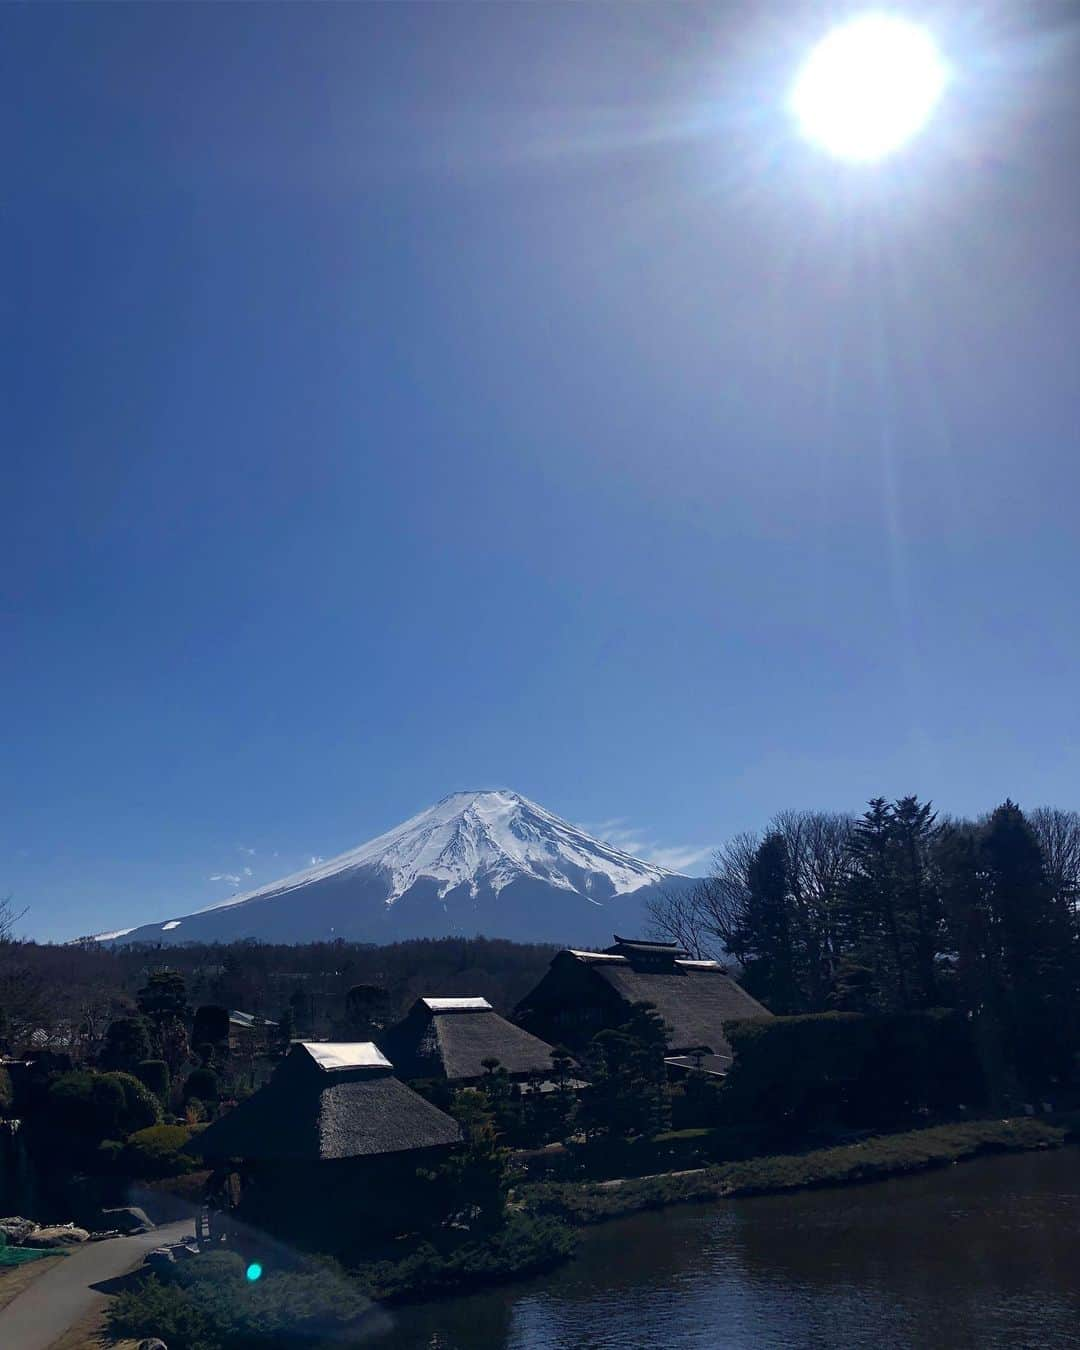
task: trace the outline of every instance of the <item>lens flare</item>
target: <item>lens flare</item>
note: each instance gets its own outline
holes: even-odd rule
[[[795,79],[789,105],[803,135],[832,155],[846,160],[868,162],[883,158],[903,146],[925,126],[944,91],[948,78],[947,67],[934,40],[926,28],[888,14],[867,14],[832,30],[811,52]]]
[[[246,1278],[253,1283],[261,1278],[263,1271],[261,1264],[257,1262],[253,1262],[247,1266],[246,1273]]]

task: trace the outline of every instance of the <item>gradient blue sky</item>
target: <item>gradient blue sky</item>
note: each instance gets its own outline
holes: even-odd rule
[[[26,932],[57,938],[180,913],[361,842],[454,789],[506,785],[653,856],[683,863],[784,806],[857,807],[870,795],[918,792],[961,814],[1004,798],[1076,806],[1077,687],[1080,50],[1063,6],[1016,2],[932,9],[956,78],[931,128],[904,154],[875,170],[837,166],[798,140],[783,106],[794,69],[835,5],[26,5],[0,12],[5,280],[0,890],[27,907]]]

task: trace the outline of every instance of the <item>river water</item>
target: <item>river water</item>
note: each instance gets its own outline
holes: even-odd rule
[[[1080,1347],[1080,1148],[988,1159],[910,1178],[870,1185],[682,1207],[622,1220],[587,1231],[578,1259],[549,1275],[484,1292],[403,1310],[367,1343],[377,1350],[740,1350],[746,1347],[1039,1347]]]

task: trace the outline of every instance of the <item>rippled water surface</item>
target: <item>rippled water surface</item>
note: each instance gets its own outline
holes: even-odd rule
[[[578,1260],[543,1278],[397,1312],[392,1325],[366,1342],[377,1350],[660,1350],[671,1348],[740,1350],[744,1347],[1080,1347],[1080,1149],[988,1159],[913,1178],[860,1187],[686,1207],[631,1218],[587,1232]]]

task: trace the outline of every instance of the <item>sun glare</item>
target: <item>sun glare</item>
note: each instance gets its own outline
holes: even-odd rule
[[[884,14],[866,14],[831,31],[813,49],[797,75],[789,104],[804,136],[829,153],[844,160],[868,162],[882,158],[902,147],[926,124],[942,94],[947,80],[947,69],[937,45],[927,30],[901,18]]]

